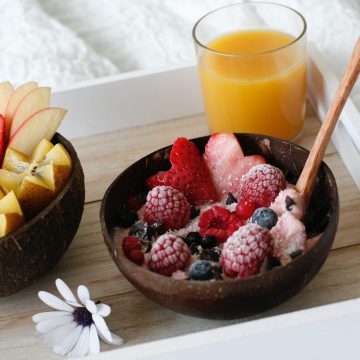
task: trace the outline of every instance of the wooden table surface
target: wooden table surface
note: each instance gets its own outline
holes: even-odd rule
[[[125,339],[125,346],[232,324],[247,320],[225,321],[205,320],[182,315],[166,309],[150,301],[135,289],[122,275],[113,263],[104,244],[99,222],[100,202],[105,191],[115,177],[131,163],[150,152],[169,144],[178,136],[195,137],[208,133],[203,114],[194,117],[169,121],[76,140],[72,142],[77,150],[84,169],[86,181],[86,204],[80,228],[72,244],[58,265],[46,276],[28,288],[14,295],[0,299],[0,359],[58,359],[47,346],[43,345],[36,336],[35,327],[31,319],[34,313],[50,310],[37,298],[37,291],[42,290],[56,292],[54,281],[59,277],[66,281],[68,285],[74,289],[80,284],[88,285],[92,298],[100,299],[112,307],[112,313],[107,321],[110,328]],[[323,267],[311,283],[300,293],[290,300],[274,309],[258,316],[263,317],[359,297],[360,293],[360,193],[334,148],[330,143],[325,160],[334,173],[338,183],[341,206],[339,227],[332,251]],[[304,134],[298,143],[308,148],[311,146],[320,124],[316,116],[309,110]],[[112,348],[104,345],[103,350]]]

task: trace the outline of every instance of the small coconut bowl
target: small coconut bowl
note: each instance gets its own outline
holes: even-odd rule
[[[69,141],[57,133],[52,140],[53,144],[59,143],[63,145],[72,159],[72,171],[65,186],[48,206],[18,229],[4,237],[0,238],[0,296],[8,296],[28,286],[44,275],[56,265],[72,241],[77,231],[83,213],[85,193],[83,170],[75,150]]]
[[[114,232],[117,210],[126,203],[128,197],[146,190],[145,179],[161,170],[166,170],[170,168],[169,157],[171,145],[144,157],[133,164],[118,176],[105,193],[100,212],[101,224],[105,242],[114,262],[127,279],[141,292],[154,301],[172,310],[193,316],[216,319],[231,319],[255,314],[271,308],[292,297],[307,285],[319,270],[324,262],[332,245],[337,228],[339,212],[339,204],[337,186],[332,172],[324,162],[321,165],[308,210],[304,218],[308,237],[322,233],[321,237],[310,250],[296,258],[287,265],[275,267],[270,270],[248,278],[218,281],[177,280],[157,274],[128,260],[124,255],[121,248],[121,241]],[[236,134],[246,155],[257,154],[263,155],[267,162],[280,168],[289,182],[295,183],[303,167],[309,153],[306,149],[287,141],[266,136],[251,134]],[[192,139],[202,153],[209,136]]]

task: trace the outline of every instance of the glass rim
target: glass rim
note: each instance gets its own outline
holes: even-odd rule
[[[264,55],[272,53],[289,47],[296,43],[303,38],[306,33],[307,27],[307,23],[303,15],[298,11],[286,5],[275,3],[273,2],[258,1],[254,2],[242,2],[231,4],[226,5],[215,9],[209,12],[204,15],[197,21],[193,27],[192,34],[193,39],[196,45],[200,46],[202,48],[219,55],[231,57],[243,57]],[[289,10],[299,16],[303,24],[303,28],[301,32],[294,40],[287,44],[276,48],[265,51],[261,51],[252,53],[246,53],[238,54],[227,52],[222,52],[211,48],[202,43],[196,36],[196,30],[201,21],[210,15],[221,10],[235,6],[239,6],[239,5],[243,6],[256,5],[268,5],[280,7]]]

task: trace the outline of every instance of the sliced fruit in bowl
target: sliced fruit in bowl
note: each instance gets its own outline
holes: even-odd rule
[[[0,83],[0,162],[2,166],[0,173],[0,296],[5,296],[13,293],[32,283],[53,267],[61,257],[73,239],[80,223],[84,206],[84,174],[76,153],[70,142],[56,133],[67,111],[63,108],[50,108],[51,88],[40,87],[34,82],[27,83],[14,90],[9,82]]]
[[[12,191],[5,195],[1,190],[0,195],[0,237],[4,236],[18,228],[23,225],[25,221],[24,216],[19,203],[14,192]]]
[[[3,169],[0,169],[0,184],[8,190],[13,190],[17,196],[25,214],[30,217],[35,215],[45,207],[57,194],[62,188],[70,175],[72,163],[69,155],[61,144],[53,145],[50,141],[43,139],[38,145],[31,156],[29,156],[12,148],[8,148],[5,155],[3,163]]]

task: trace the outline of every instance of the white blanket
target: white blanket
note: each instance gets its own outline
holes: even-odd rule
[[[208,11],[229,3],[239,2],[240,0],[67,0],[0,0],[0,80],[10,80],[16,84],[29,80],[36,80],[43,84],[54,86],[67,84],[82,80],[145,68],[160,68],[194,61],[194,53],[191,34],[192,27],[196,20]],[[347,61],[354,43],[360,32],[360,0],[279,0],[279,2],[293,7],[303,13],[308,23],[308,38],[315,42],[339,76]],[[359,83],[352,95],[360,106],[360,87]]]

